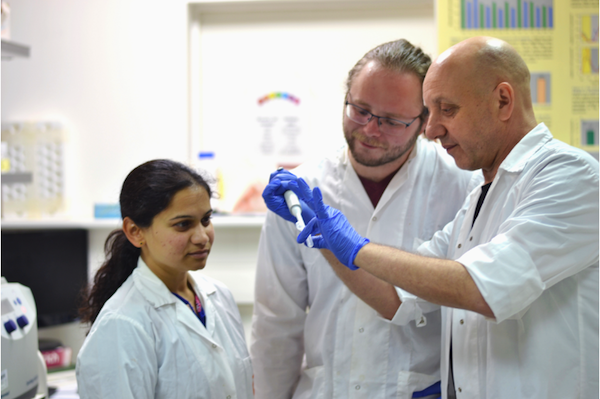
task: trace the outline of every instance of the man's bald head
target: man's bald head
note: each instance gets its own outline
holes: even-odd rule
[[[433,63],[431,73],[439,69],[448,77],[452,76],[475,89],[486,91],[502,82],[507,82],[512,85],[523,107],[532,108],[530,89],[530,74],[527,66],[522,58],[512,46],[506,42],[492,37],[479,36],[467,39],[459,43],[442,53]]]
[[[489,37],[475,37],[466,40],[452,47],[440,55],[432,64],[425,78],[423,88],[424,100],[430,112],[426,133],[429,138],[439,140],[460,167],[469,170],[482,169],[487,182],[492,181],[498,167],[512,149],[536,124],[531,99],[529,83],[530,77],[528,69],[523,60],[511,45],[501,40]]]

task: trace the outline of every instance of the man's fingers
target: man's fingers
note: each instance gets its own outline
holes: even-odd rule
[[[324,219],[328,218],[328,214],[327,209],[323,201],[322,193],[318,187],[313,188],[313,192],[314,210],[317,215],[320,219]]]

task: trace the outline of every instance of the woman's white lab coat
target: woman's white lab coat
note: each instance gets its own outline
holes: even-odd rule
[[[185,304],[174,296],[162,282],[151,271],[140,258],[137,268],[103,307],[78,355],[76,370],[80,398],[179,398],[206,398],[241,399],[252,398],[252,368],[245,341],[243,328],[238,309],[231,292],[221,283],[191,271],[195,291],[201,298],[206,314],[206,328]]]

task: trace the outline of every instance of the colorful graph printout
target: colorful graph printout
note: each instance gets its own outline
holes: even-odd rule
[[[590,43],[598,43],[598,15],[585,15],[581,17],[581,37],[583,42]]]
[[[598,51],[598,47],[583,47],[581,55],[581,63],[582,67],[581,72],[584,74],[599,74],[598,56],[599,57]]]
[[[461,29],[540,29],[553,28],[554,24],[554,9],[552,0],[532,0],[528,1],[522,0],[461,0]]]
[[[514,47],[526,63],[530,72],[530,90],[536,121],[545,123],[555,138],[574,146],[581,147],[593,154],[598,154],[598,137],[599,93],[599,0],[436,0],[436,18],[438,29],[438,55],[450,47],[469,37],[480,36],[491,36],[504,40]]]
[[[581,120],[581,146],[597,146],[599,142],[599,120]]]
[[[550,73],[537,73],[531,72],[530,86],[531,88],[532,102],[535,104],[550,104],[551,100],[550,99],[551,88],[550,81]]]

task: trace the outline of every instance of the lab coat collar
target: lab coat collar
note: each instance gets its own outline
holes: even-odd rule
[[[404,184],[409,178],[414,165],[414,160],[420,151],[419,148],[423,145],[422,141],[427,139],[420,135],[417,139],[414,146],[405,162],[394,175],[378,202],[377,207],[373,209],[375,213],[384,208],[394,195]],[[349,147],[345,144],[343,151],[340,155],[342,164],[346,172],[343,178],[343,184],[339,187],[357,187],[364,188],[355,194],[354,199],[363,202],[365,207],[372,207],[371,201],[350,161],[349,152]],[[338,197],[344,197],[340,191]]]
[[[134,283],[139,291],[149,303],[153,305],[156,308],[169,304],[173,304],[177,299],[169,290],[165,284],[152,272],[142,259],[139,256],[137,268],[133,271]]]
[[[533,154],[554,138],[544,123],[543,122],[539,124],[522,138],[512,150],[500,166],[499,170],[516,173],[521,172],[524,168]]]
[[[192,271],[190,274],[195,293],[200,297],[205,311],[207,322],[206,328],[203,327],[197,317],[178,299],[171,293],[167,287],[148,267],[140,256],[138,261],[138,265],[134,272],[134,283],[146,300],[156,308],[166,305],[171,305],[176,307],[177,320],[194,332],[210,342],[216,347],[220,345],[210,337],[215,328],[215,324],[216,310],[212,302],[208,300],[208,296],[213,294],[217,291],[215,285],[206,279],[196,277]]]
[[[152,304],[156,308],[169,304],[176,303],[178,300],[169,290],[165,284],[154,274],[140,257],[138,261],[137,267],[134,271],[134,283],[146,300]],[[210,281],[203,279],[195,278],[194,274],[190,273],[194,290],[198,296],[204,299],[208,296],[216,292],[216,287]],[[207,301],[203,300],[203,304]]]

